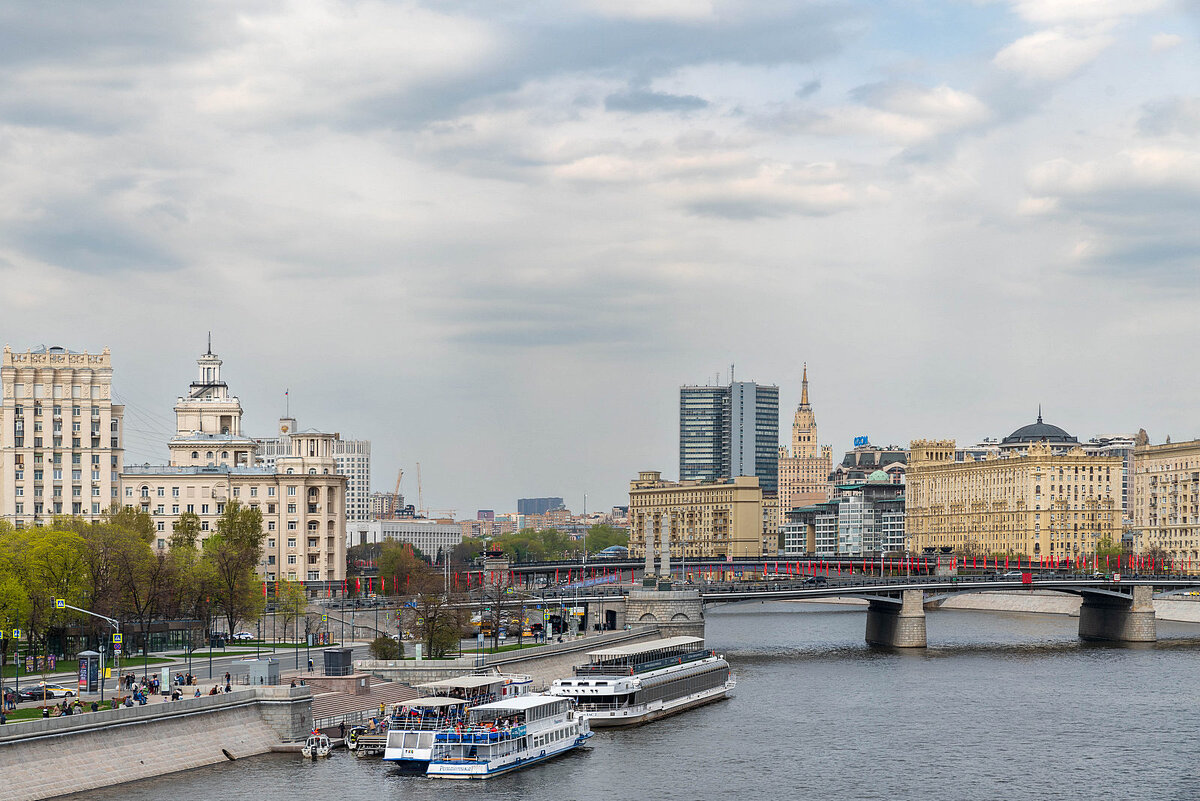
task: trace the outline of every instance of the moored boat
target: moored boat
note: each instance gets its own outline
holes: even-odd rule
[[[416,689],[426,692],[425,696],[396,704],[387,720],[386,744],[383,753],[383,760],[394,762],[403,769],[423,772],[429,763],[437,733],[465,722],[469,707],[517,698],[530,694],[532,679],[525,675],[492,674],[488,675],[471,675],[416,685]]]
[[[438,733],[427,773],[430,777],[452,779],[484,779],[507,773],[554,758],[582,745],[592,735],[588,722],[576,714],[572,700],[543,694],[530,694],[503,701],[469,708],[466,720],[458,726]]]
[[[301,747],[301,752],[304,758],[316,760],[319,757],[329,757],[331,750],[331,742],[328,736],[320,733],[312,733],[306,739],[305,744]]]
[[[575,667],[573,678],[555,680],[549,690],[550,694],[576,700],[579,716],[587,719],[591,727],[614,727],[640,724],[725,698],[735,685],[728,662],[714,651],[705,648],[703,637],[672,637],[590,652],[588,664]]]

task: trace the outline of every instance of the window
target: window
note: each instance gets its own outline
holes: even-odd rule
[[[267,493],[268,497],[272,497],[276,494],[275,490],[276,488],[272,486],[267,488]]]
[[[297,559],[295,554],[289,554],[287,557],[287,564],[292,565],[297,564]]]
[[[223,514],[225,509],[225,505],[223,502],[217,504],[217,514]]]
[[[155,514],[159,515],[163,515],[164,513],[164,506],[160,504],[156,508]]]
[[[250,497],[257,497],[257,487],[251,487],[250,490]]]
[[[23,514],[23,503],[15,503],[15,514]]]
[[[315,581],[320,579],[320,570],[308,570],[308,580]]]
[[[63,476],[63,472],[61,468],[53,468],[53,479],[57,481],[61,481]]]
[[[268,513],[271,514],[275,514],[276,510],[276,505],[272,503],[268,504]]]
[[[191,458],[194,459],[198,459],[199,457],[199,452],[194,450],[191,454]]]
[[[307,541],[308,548],[318,548],[318,539],[315,537],[309,537]]]
[[[15,487],[15,496],[19,497],[23,496],[23,487],[17,486],[19,487]]]
[[[165,525],[163,521],[158,521],[156,524],[156,530],[160,532],[165,531]],[[158,547],[161,549],[163,546],[164,541],[160,538],[158,541]]]
[[[293,485],[287,487],[287,494],[290,496],[296,496],[297,487]]]
[[[267,560],[267,565],[276,565],[276,555],[268,555]]]
[[[287,548],[295,548],[297,543],[296,537],[289,537],[287,540]]]
[[[186,511],[189,513],[194,513],[194,504],[187,504],[186,507]]]
[[[172,487],[172,497],[176,498],[180,497],[180,494],[179,487]]]
[[[287,529],[290,531],[296,531],[297,527],[296,521],[288,521]]]
[[[275,531],[276,529],[276,525],[275,521],[268,521],[268,531]]]
[[[179,513],[179,505],[177,504],[173,504],[171,508],[172,508],[172,514],[174,515],[178,515]]]
[[[165,488],[160,486],[161,487],[157,487],[156,492],[157,497],[165,497]]]
[[[296,514],[296,503],[289,503],[287,506],[287,514]]]
[[[208,521],[202,521],[201,526],[201,530],[204,531],[208,531],[209,529],[209,525]]]

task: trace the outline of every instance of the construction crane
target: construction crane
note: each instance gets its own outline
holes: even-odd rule
[[[418,489],[418,514],[420,517],[437,519],[448,518],[453,519],[456,515],[456,510],[430,510],[425,508],[423,501],[423,491],[421,466],[418,461],[417,465]]]
[[[395,489],[391,500],[387,518],[395,520],[399,504],[401,479],[403,475],[403,469],[401,468],[398,473]]]

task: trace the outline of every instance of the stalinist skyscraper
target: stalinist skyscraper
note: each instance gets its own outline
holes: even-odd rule
[[[801,399],[794,416],[790,454],[787,447],[779,447],[779,488],[780,520],[784,520],[784,514],[790,509],[825,500],[827,496],[828,478],[832,468],[832,456],[831,447],[819,445],[817,424],[809,398],[807,368],[804,364]]]

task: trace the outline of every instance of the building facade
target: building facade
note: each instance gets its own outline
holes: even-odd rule
[[[761,556],[764,536],[778,537],[777,530],[763,531],[768,519],[764,515],[764,498],[756,476],[743,476],[711,482],[691,481],[670,482],[662,480],[660,471],[643,471],[630,485],[629,521],[630,525],[629,552],[631,556],[642,558],[645,554],[647,535],[657,546],[659,534],[666,524],[672,558],[685,559],[690,557]]]
[[[1182,442],[1153,445],[1145,442],[1136,446],[1134,458],[1133,489],[1133,527],[1137,552],[1163,551],[1174,560],[1200,559],[1200,439]]]
[[[680,388],[680,444],[679,473],[681,481],[715,481],[743,476],[757,476],[762,493],[774,499],[779,488],[778,441],[779,392],[777,386],[762,385],[751,382],[733,382],[727,386],[684,386]]]
[[[1118,544],[1121,539],[1119,495],[1122,463],[1119,457],[1087,454],[1063,429],[1042,422],[1040,413],[1036,423],[1020,428],[1000,442],[1000,453],[990,452],[982,459],[966,458],[952,440],[919,440],[912,442],[906,480],[906,528],[908,550],[918,553],[938,549],[952,549],[959,553],[1013,554],[1061,558],[1094,554],[1097,545],[1105,539]]]
[[[784,518],[788,510],[825,500],[828,496],[828,483],[831,470],[831,447],[819,445],[817,425],[814,412],[810,403],[806,364],[804,365],[802,380],[802,395],[794,416],[790,449],[785,446],[779,447],[778,468],[780,520]]]
[[[463,541],[463,527],[459,522],[418,519],[402,520],[380,520],[350,523],[348,527],[348,546],[382,543],[388,541],[410,544],[423,555],[438,563]]]
[[[168,547],[173,527],[183,513],[193,513],[200,518],[201,540],[210,535],[231,499],[261,512],[265,537],[260,572],[266,580],[339,581],[345,577],[346,512],[345,507],[345,476],[338,474],[333,454],[337,435],[307,431],[290,436],[288,453],[275,455],[273,468],[257,461],[257,442],[241,432],[242,407],[221,378],[221,360],[210,350],[198,359],[198,377],[175,405],[177,433],[168,441],[169,464],[129,466],[120,475],[122,502],[149,513],[158,533],[154,545],[159,551]]]
[[[371,473],[371,444],[369,440],[346,440],[335,434],[333,455],[338,473],[347,477],[346,496],[347,521],[364,522],[372,519],[372,505],[370,489]],[[299,431],[295,418],[286,417],[279,420],[277,438],[256,440],[259,461],[268,468],[273,468],[278,457],[291,455],[290,439]]]
[[[1144,430],[1136,434],[1119,434],[1099,435],[1090,439],[1082,445],[1085,452],[1098,455],[1115,456],[1122,459],[1122,475],[1120,501],[1120,506],[1122,513],[1122,530],[1127,531],[1133,527],[1133,495],[1132,490],[1135,467],[1135,449],[1139,443],[1148,444]]]
[[[892,475],[877,469],[863,482],[835,486],[832,499],[790,511],[783,526],[784,556],[816,555],[821,557],[898,555],[905,550],[905,490],[892,481]]]
[[[110,351],[106,348],[100,353],[74,352],[61,347],[42,347],[21,353],[5,346],[0,364],[0,518],[19,528],[44,525],[55,515],[79,515],[97,521],[119,498],[119,475],[124,466],[123,435],[124,405],[112,403],[112,372]]]
[[[863,482],[877,470],[882,470],[893,484],[904,485],[908,458],[908,450],[895,446],[880,447],[865,443],[856,446],[845,453],[843,458],[831,471],[828,478],[830,486]]]
[[[520,498],[517,502],[517,515],[544,515],[549,512],[565,508],[563,498],[559,497],[544,497],[540,498]]]

